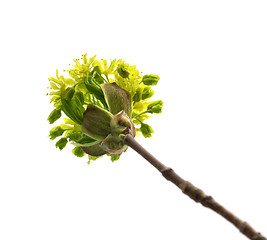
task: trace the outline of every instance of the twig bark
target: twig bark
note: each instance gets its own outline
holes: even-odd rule
[[[175,173],[171,168],[167,167],[159,161],[139,144],[132,136],[128,134],[124,139],[124,143],[133,149],[142,156],[157,169],[160,171],[165,178],[173,183],[185,194],[195,201],[210,209],[214,211],[223,217],[228,221],[234,225],[240,232],[252,240],[267,240],[267,239],[258,232],[251,227],[248,223],[242,220],[229,211],[220,204],[214,200],[211,196],[207,195],[200,189],[196,187],[191,183],[185,180]]]

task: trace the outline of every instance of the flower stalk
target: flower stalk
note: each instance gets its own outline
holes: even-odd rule
[[[252,240],[267,240],[267,239],[258,232],[247,223],[239,218],[220,204],[211,196],[207,195],[205,192],[198,188],[188,181],[185,180],[181,177],[171,168],[164,165],[138,143],[132,136],[128,134],[124,139],[124,144],[129,146],[144,158],[152,165],[162,174],[164,178],[176,185],[182,192],[196,202],[201,204],[203,206],[210,209],[220,215],[235,226],[239,231],[247,237]]]

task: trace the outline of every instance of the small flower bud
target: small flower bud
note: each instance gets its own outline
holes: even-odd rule
[[[59,109],[55,109],[49,114],[51,115],[49,115],[47,120],[48,120],[50,124],[52,124],[61,117],[61,110]]]
[[[151,75],[147,75],[143,76],[143,79],[142,80],[145,85],[157,85],[158,81],[160,80],[159,76],[150,74]]]
[[[124,78],[127,78],[128,77],[130,73],[127,69],[127,66],[123,64],[119,64],[117,68],[117,70],[120,76]]]
[[[117,139],[121,139],[119,137],[120,134],[125,134],[123,135],[130,134],[133,136],[135,136],[135,129],[134,125],[132,121],[124,111],[121,111],[113,117],[110,123],[112,134],[115,138],[115,135],[119,135],[117,137]]]
[[[154,94],[154,90],[153,90],[148,86],[147,86],[143,89],[142,96],[142,100],[148,99],[149,98],[153,96]]]
[[[84,102],[84,96],[82,92],[80,91],[76,91],[74,95],[75,101],[76,101],[78,105],[83,106]]]
[[[127,149],[127,147],[123,142],[125,135],[130,134],[134,137],[135,135],[135,128],[133,123],[131,120],[124,111],[121,111],[113,117],[110,123],[111,129],[111,134],[108,135],[103,141],[100,145],[101,148],[107,152],[111,154],[119,154],[123,152]]]
[[[99,66],[95,66],[93,69],[93,71],[97,72],[97,73],[101,74],[101,70]]]
[[[62,98],[66,99],[67,100],[71,100],[75,92],[74,88],[70,87],[68,87],[62,94]]]
[[[61,136],[64,132],[65,131],[62,127],[58,126],[55,127],[50,130],[50,134],[49,136],[51,140],[53,140],[59,136]]]
[[[139,89],[137,89],[135,94],[133,98],[134,103],[135,102],[140,102],[138,101],[142,100],[142,96],[144,95],[142,95],[144,88],[140,87],[137,88]]]
[[[147,107],[147,112],[152,113],[160,113],[162,112],[163,102],[162,100],[157,100],[159,101],[154,101],[150,103]]]

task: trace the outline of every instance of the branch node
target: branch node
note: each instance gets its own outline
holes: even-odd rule
[[[244,233],[245,232],[247,227],[248,227],[248,223],[244,221],[244,223],[243,221],[239,229],[241,233]]]
[[[213,199],[213,197],[209,195],[210,196],[206,196],[202,201],[201,204],[206,207],[208,207]]]
[[[266,238],[265,237],[260,234],[262,233],[258,233],[251,239],[254,240],[266,240]]]
[[[162,173],[163,176],[166,172],[171,171],[173,170],[169,167],[165,167],[159,171]]]

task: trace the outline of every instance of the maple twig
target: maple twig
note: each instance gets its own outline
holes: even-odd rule
[[[185,194],[195,201],[210,209],[214,211],[223,217],[228,221],[234,225],[240,232],[252,240],[267,240],[267,239],[258,232],[251,227],[248,223],[242,220],[236,216],[216,201],[210,196],[206,194],[200,189],[196,187],[191,183],[185,180],[175,173],[174,170],[164,165],[139,144],[131,135],[127,134],[124,139],[124,143],[133,149],[142,156],[157,169],[160,171],[165,178],[173,183]]]

